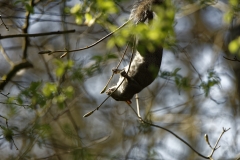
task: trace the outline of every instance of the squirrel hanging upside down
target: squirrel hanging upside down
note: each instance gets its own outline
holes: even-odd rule
[[[117,84],[108,89],[106,93],[116,100],[119,101],[126,101],[127,103],[131,103],[131,98],[137,93],[138,93],[153,82],[156,78],[158,74],[160,68],[162,57],[163,50],[162,46],[155,46],[154,50],[149,50],[145,47],[144,41],[138,40],[137,39],[137,43],[136,47],[137,49],[129,69],[129,65],[125,67],[121,70],[117,69],[113,69],[113,73],[120,73],[120,77]],[[153,5],[155,5],[163,3],[163,0],[140,0],[134,5],[129,18],[133,20],[134,24],[144,23],[153,20],[154,16],[154,12],[151,10]],[[144,50],[138,50],[138,48],[141,48],[144,47]]]

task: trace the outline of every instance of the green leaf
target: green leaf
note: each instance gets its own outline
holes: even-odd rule
[[[173,71],[172,76],[176,76],[177,74],[177,72],[181,70],[181,68],[177,68]]]
[[[73,14],[75,14],[80,11],[81,7],[81,5],[80,4],[76,4],[75,6],[70,9],[70,13]]]
[[[56,84],[52,83],[46,83],[43,88],[42,91],[44,95],[44,96],[49,97],[57,93],[57,88]]]
[[[67,70],[73,67],[74,63],[72,60],[69,60],[64,62],[59,60],[55,60],[54,63],[56,64],[57,68],[55,72],[55,73],[57,77],[61,77]]]
[[[108,55],[107,53],[104,59],[107,60],[114,59],[118,58],[117,55],[109,53]]]
[[[75,22],[77,23],[75,24],[82,24],[82,20],[83,22],[82,17],[83,16],[76,16]]]
[[[213,71],[213,70],[209,70],[211,71],[208,71],[208,80],[201,83],[200,86],[204,91],[205,93],[206,98],[209,94],[210,90],[213,86],[218,85],[220,84],[220,80],[221,80],[216,73],[216,72]]]
[[[33,14],[34,12],[34,8],[33,7],[26,3],[25,6],[26,10],[31,13]]]
[[[4,138],[8,141],[12,141],[13,137],[13,131],[10,129],[5,127],[1,127],[3,130],[3,134]]]
[[[236,6],[239,5],[239,1],[237,0],[229,0],[229,2],[232,6]]]
[[[87,13],[85,15],[85,20],[84,24],[86,24],[88,26],[92,26],[94,24],[95,20],[95,18],[93,18],[93,16],[91,14]]]
[[[117,9],[115,5],[114,1],[110,0],[97,0],[98,7],[104,12],[110,14],[116,13],[117,11]]]
[[[68,87],[63,89],[64,94],[69,98],[71,98],[73,96],[74,92],[74,88],[72,86],[68,86]]]
[[[64,73],[65,72],[65,68],[63,67],[59,67],[55,70],[57,71],[55,72],[57,77],[61,77]]]
[[[238,38],[230,42],[228,48],[231,53],[233,53],[233,54],[238,52],[240,48],[240,37],[238,37]]]

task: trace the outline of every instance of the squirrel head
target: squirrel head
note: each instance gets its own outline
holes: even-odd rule
[[[140,22],[144,23],[147,20],[152,20],[153,18],[152,4],[153,5],[158,5],[164,2],[162,1],[164,0],[139,0],[138,2],[134,4],[133,9],[132,8],[131,13],[129,19],[133,19],[133,21],[136,25],[137,24]]]
[[[122,98],[119,96],[120,95],[119,90],[116,90],[116,86],[114,86],[110,88],[106,92],[107,95],[110,95],[112,98],[114,98],[116,101],[119,101]],[[115,90],[116,90],[116,91]],[[115,91],[115,92],[114,92]]]
[[[106,94],[111,96],[111,97],[117,101],[131,101],[129,100],[133,97],[129,98],[130,97],[124,97],[118,88],[116,91],[117,86],[114,86],[110,88],[106,91]]]

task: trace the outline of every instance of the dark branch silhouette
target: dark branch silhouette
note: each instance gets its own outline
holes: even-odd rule
[[[65,31],[55,31],[51,32],[39,33],[30,34],[26,33],[20,34],[10,35],[6,35],[4,36],[0,35],[0,39],[14,38],[19,37],[35,37],[44,36],[58,34],[62,34],[73,33],[76,31],[74,30],[67,30]]]
[[[2,22],[2,24],[0,24],[1,26],[3,24],[8,32],[9,30],[9,29],[4,22],[1,15],[0,14],[0,18]]]
[[[224,56],[222,57],[230,61],[235,61],[240,62],[240,61],[236,56],[232,59],[228,58]]]
[[[94,43],[88,46],[81,48],[73,50],[63,50],[49,51],[50,50],[46,51],[40,51],[39,54],[49,54],[49,55],[54,53],[61,52],[65,52],[64,54],[59,57],[61,58],[65,57],[68,53],[73,52],[84,50],[88,49],[96,45],[112,35],[113,34],[128,24],[131,20],[130,18],[129,20],[115,30],[102,38]]]
[[[211,154],[209,156],[205,156],[192,147],[190,144],[180,137],[175,133],[168,129],[164,127],[157,125],[156,125],[145,120],[141,117],[138,115],[138,111],[137,113],[130,104],[128,104],[132,110],[133,110],[135,114],[139,119],[141,122],[157,128],[162,129],[170,133],[175,136],[175,137],[181,141],[185,144],[197,154],[201,157],[206,159],[210,159],[211,160],[212,158],[213,153],[215,152],[218,147],[217,146],[220,140],[224,133],[228,131],[231,128],[227,129],[224,129],[223,127],[223,132],[221,134],[212,150]]]
[[[10,73],[8,73],[4,76],[3,77],[3,78],[0,82],[0,90],[3,90],[7,83],[15,76],[17,72],[23,69],[30,68],[34,66],[29,62],[24,60],[20,63],[19,64],[15,64],[9,72]]]

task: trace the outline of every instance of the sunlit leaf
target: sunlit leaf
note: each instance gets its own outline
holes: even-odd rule
[[[70,9],[70,13],[75,14],[80,11],[81,7],[81,5],[80,4],[76,4],[75,6]]]
[[[47,97],[49,97],[57,92],[57,88],[56,84],[50,83],[46,83],[43,88],[42,90],[43,94]]]
[[[230,42],[228,48],[231,53],[236,53],[240,48],[240,38],[238,38]]]
[[[87,26],[92,26],[90,25],[94,24],[95,20],[92,16],[91,14],[87,13],[85,15],[85,20],[84,24],[89,25]]]

